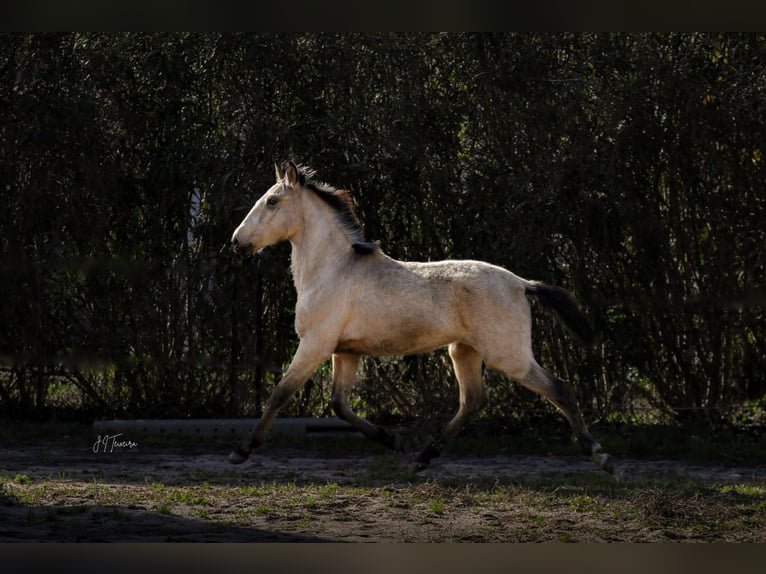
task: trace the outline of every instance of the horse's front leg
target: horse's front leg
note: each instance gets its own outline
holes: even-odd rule
[[[310,340],[303,339],[300,343],[292,362],[284,375],[269,397],[264,412],[255,428],[246,440],[232,450],[228,458],[229,462],[233,464],[239,464],[247,460],[251,452],[263,444],[274,419],[280,410],[306,381],[321,363],[328,359],[332,353],[332,349],[327,349],[322,345]]]

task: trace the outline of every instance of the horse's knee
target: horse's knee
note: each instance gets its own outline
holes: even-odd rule
[[[343,407],[343,398],[337,395],[333,395],[331,398],[331,407],[336,414],[340,417]]]
[[[476,416],[484,407],[488,401],[487,394],[483,386],[466,396],[464,402],[461,406],[466,415],[470,417]]]

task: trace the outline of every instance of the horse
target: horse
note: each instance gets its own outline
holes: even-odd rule
[[[575,299],[565,289],[525,279],[499,266],[475,260],[447,260],[432,262],[399,261],[386,255],[378,242],[366,241],[349,192],[317,181],[315,170],[289,160],[275,166],[276,182],[259,198],[233,234],[230,242],[235,253],[245,258],[281,241],[291,243],[291,270],[297,295],[294,326],[300,341],[290,365],[268,399],[263,414],[247,439],[234,447],[227,460],[238,465],[264,443],[271,424],[281,408],[323,362],[332,360],[332,383],[331,406],[338,417],[369,438],[394,450],[403,451],[401,437],[353,413],[347,400],[362,356],[387,356],[423,353],[447,347],[459,387],[459,406],[456,414],[414,460],[419,471],[442,453],[445,443],[478,414],[487,401],[483,378],[483,366],[498,371],[547,399],[565,415],[585,455],[607,472],[615,472],[610,457],[592,437],[584,421],[571,385],[540,367],[532,353],[530,295],[555,312],[577,337],[587,343],[593,341],[593,331]]]

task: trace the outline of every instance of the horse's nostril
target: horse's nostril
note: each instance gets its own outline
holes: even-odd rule
[[[231,242],[232,250],[236,253],[238,252],[239,244],[239,243],[236,237],[234,237]]]

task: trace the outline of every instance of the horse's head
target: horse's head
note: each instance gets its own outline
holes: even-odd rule
[[[276,182],[263,196],[258,199],[252,209],[233,233],[231,241],[234,252],[245,256],[284,240],[288,240],[298,231],[301,215],[299,203],[299,189],[301,185],[301,174],[295,163],[290,161],[283,163],[281,168],[275,164]]]

